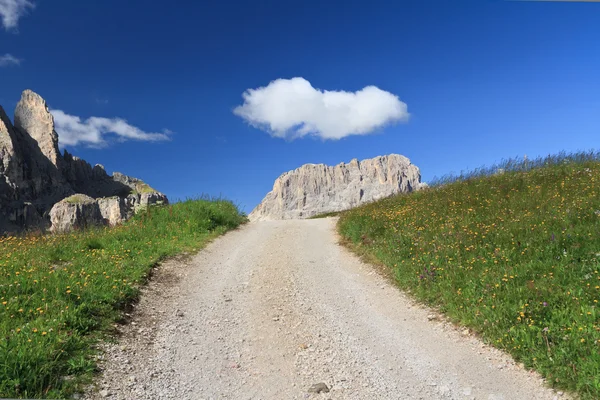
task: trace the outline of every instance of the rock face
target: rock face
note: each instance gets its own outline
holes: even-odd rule
[[[125,199],[121,198],[117,196],[101,198],[96,201],[97,202],[102,219],[112,226],[116,225],[120,223],[129,217],[125,203]]]
[[[101,165],[92,166],[84,160],[70,154],[66,151],[61,155],[52,115],[49,111],[43,98],[29,90],[25,90],[15,110],[15,124],[13,125],[4,110],[0,106],[0,234],[28,229],[48,229],[63,232],[73,228],[84,227],[94,224],[117,224],[130,217],[137,211],[152,204],[169,204],[165,195],[156,191],[142,181],[119,173],[109,176]]]
[[[80,194],[76,194],[64,199],[55,204],[50,211],[51,231],[58,232],[67,232],[73,229],[81,229],[95,225],[103,224],[104,220],[98,202],[94,199],[86,195]]]
[[[45,101],[42,97],[30,90],[25,90],[22,94],[22,96],[16,107],[14,115],[15,127],[26,133],[37,142],[41,151],[52,164],[59,167],[60,153],[58,146],[58,135],[54,129],[54,121],[52,116],[49,112]]]
[[[418,190],[423,186],[419,169],[404,156],[393,154],[360,161],[354,159],[348,164],[342,163],[335,166],[329,166],[322,164],[306,164],[295,170],[285,173],[275,180],[273,189],[249,215],[249,220],[301,219],[328,212],[340,211],[396,194]]]

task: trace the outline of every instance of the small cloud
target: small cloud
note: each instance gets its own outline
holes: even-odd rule
[[[7,30],[16,30],[18,24],[18,20],[27,13],[29,9],[35,8],[35,4],[29,0],[0,0],[0,16],[2,20],[3,27]]]
[[[54,118],[55,129],[59,137],[59,144],[62,146],[69,145],[73,146],[82,144],[92,147],[105,147],[107,144],[106,135],[115,135],[119,141],[135,140],[140,141],[163,141],[170,140],[170,131],[166,130],[161,133],[149,133],[129,124],[124,120],[120,118],[91,117],[83,121],[77,116],[67,114],[61,110],[54,110],[50,110]]]
[[[16,65],[20,65],[22,61],[22,60],[12,55],[7,53],[7,54],[0,56],[0,67],[4,67]],[[0,0],[1,3],[2,0]]]
[[[290,79],[280,79],[273,81],[266,86],[255,89],[249,89],[242,95],[245,103],[234,109],[234,114],[239,116],[255,127],[268,132],[271,136],[286,139],[294,139],[310,135],[328,139],[339,139],[352,135],[364,135],[372,133],[383,126],[408,119],[407,105],[395,95],[374,86],[368,86],[355,92],[321,90],[313,88],[310,82],[300,77]]]
[[[95,102],[100,105],[105,105],[109,103],[109,100],[104,98],[95,98]]]

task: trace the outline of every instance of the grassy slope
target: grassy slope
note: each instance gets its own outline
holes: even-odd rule
[[[52,398],[69,396],[79,383],[88,379],[95,367],[91,347],[120,315],[120,308],[135,298],[151,267],[164,258],[183,251],[192,251],[200,248],[210,239],[243,223],[245,219],[233,204],[223,201],[194,200],[163,207],[151,208],[122,226],[63,235],[0,238],[0,366],[0,397]]]
[[[353,244],[353,248],[378,260],[392,269],[399,285],[424,302],[436,306],[454,321],[474,329],[488,342],[511,353],[516,359],[537,370],[556,386],[576,391],[584,398],[600,398],[600,261],[600,165],[598,155],[550,158],[550,164],[537,161],[533,170],[522,165],[512,165],[513,171],[491,176],[478,173],[470,178],[408,195],[397,196],[343,213],[338,224],[341,234]]]

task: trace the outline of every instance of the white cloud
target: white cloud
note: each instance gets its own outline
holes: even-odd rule
[[[368,86],[356,92],[336,91],[325,91],[313,88],[310,82],[300,77],[290,79],[280,79],[270,82],[268,86],[248,90],[243,94],[244,104],[235,108],[233,112],[252,125],[267,132],[273,136],[286,139],[294,139],[308,135],[318,136],[324,139],[339,139],[351,135],[366,135],[388,124],[407,120],[409,116],[406,105],[396,95],[373,86]]]
[[[8,54],[2,55],[0,57],[0,67],[3,67],[15,65],[20,65],[20,64],[22,60],[17,58],[16,57],[12,55],[7,53]]]
[[[16,29],[17,27],[19,18],[27,13],[28,9],[32,9],[35,7],[34,3],[30,0],[0,0],[0,15],[2,19],[2,24],[6,30]]]
[[[102,147],[107,145],[106,136],[110,134],[117,136],[120,141],[132,140],[145,141],[161,141],[170,140],[171,131],[166,130],[161,133],[147,133],[136,127],[129,124],[124,120],[119,118],[113,118],[91,117],[83,121],[77,116],[67,114],[61,110],[54,110],[50,110],[54,118],[55,129],[59,136],[59,143],[61,146],[82,144],[94,147]]]

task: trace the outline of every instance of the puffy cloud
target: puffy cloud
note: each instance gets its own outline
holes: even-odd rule
[[[308,135],[318,136],[324,139],[339,139],[351,135],[367,135],[388,124],[407,120],[409,116],[406,104],[393,94],[373,86],[368,86],[355,92],[321,90],[313,88],[310,82],[300,77],[290,79],[280,79],[273,81],[266,86],[247,90],[243,95],[244,103],[234,109],[234,113],[255,127],[263,130],[275,137],[287,139],[294,139]]]
[[[145,141],[161,141],[170,140],[171,131],[166,130],[161,133],[148,133],[136,127],[129,124],[124,119],[115,118],[91,117],[83,121],[77,116],[67,114],[61,110],[55,110],[51,110],[55,124],[55,129],[59,136],[59,142],[61,146],[82,144],[94,147],[103,147],[107,145],[106,136],[110,134],[117,136],[120,141],[132,140]]]
[[[29,9],[33,9],[35,6],[33,2],[29,0],[0,0],[0,16],[2,20],[2,23],[5,29],[8,30],[16,29],[18,25],[19,18],[26,14]]]
[[[20,64],[22,60],[12,55],[7,53],[7,54],[0,56],[0,67],[3,67],[15,65],[20,65]]]

